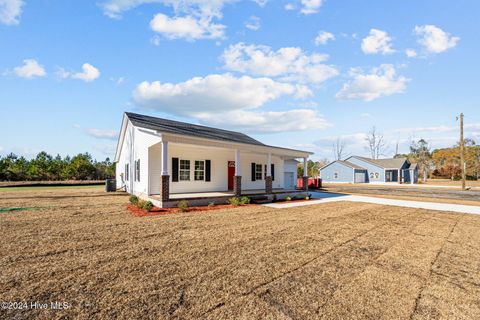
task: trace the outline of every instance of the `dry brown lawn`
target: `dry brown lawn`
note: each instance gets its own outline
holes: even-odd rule
[[[13,191],[0,191],[0,207],[36,207],[32,210],[0,213],[0,301],[67,302],[70,307],[65,310],[18,310],[0,309],[0,319],[315,319],[480,319],[480,216],[453,214],[370,204],[341,202],[284,209],[274,209],[258,206],[213,211],[138,218],[130,215],[123,209],[128,197],[120,194],[105,194],[100,188],[56,189]]]

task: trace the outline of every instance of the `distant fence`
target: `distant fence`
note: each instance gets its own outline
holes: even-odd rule
[[[309,178],[308,181],[308,187],[313,189],[317,189],[322,187],[322,179],[320,178]],[[302,178],[298,178],[297,181],[297,188],[303,188],[303,180]]]

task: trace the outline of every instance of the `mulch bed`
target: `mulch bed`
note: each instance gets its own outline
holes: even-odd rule
[[[126,207],[129,212],[133,215],[137,217],[151,216],[162,215],[167,215],[172,214],[181,213],[181,210],[177,208],[159,208],[154,206],[150,212],[146,211],[132,204],[127,204]],[[235,206],[228,204],[222,205],[216,205],[211,207],[207,206],[193,206],[188,208],[187,212],[203,212],[215,210],[237,208],[241,206]],[[248,204],[246,205],[240,205],[243,206],[254,206],[257,204]]]

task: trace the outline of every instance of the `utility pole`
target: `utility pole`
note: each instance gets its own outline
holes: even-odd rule
[[[464,147],[463,121],[464,116],[462,112],[460,115],[460,161],[462,176],[462,190],[465,190],[466,186],[466,172],[464,156],[464,152],[465,146]]]

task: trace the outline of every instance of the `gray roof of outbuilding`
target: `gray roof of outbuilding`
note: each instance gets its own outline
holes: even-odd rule
[[[153,117],[134,113],[126,112],[127,117],[129,118],[133,125],[144,128],[155,130],[162,132],[175,134],[192,136],[210,139],[232,142],[265,146],[266,145],[242,133],[193,124],[161,118]]]
[[[403,165],[407,159],[405,158],[400,158],[380,159],[372,159],[364,157],[357,156],[353,156],[355,157],[371,163],[376,165],[385,169],[400,169]]]
[[[417,163],[412,163],[409,168],[409,169],[414,170],[417,168]]]
[[[366,169],[360,166],[355,164],[348,161],[337,160],[337,162],[341,163],[345,165],[355,169],[366,170]]]

